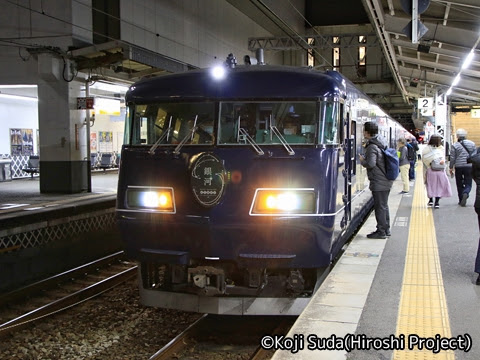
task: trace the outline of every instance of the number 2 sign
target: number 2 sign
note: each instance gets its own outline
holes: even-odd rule
[[[433,114],[434,104],[434,100],[433,96],[428,98],[419,98],[418,101],[418,108],[421,115],[426,116],[432,116]]]

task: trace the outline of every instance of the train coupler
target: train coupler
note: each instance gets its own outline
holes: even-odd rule
[[[225,278],[225,274],[223,269],[219,269],[211,266],[200,266],[188,269],[188,282],[192,285],[199,289],[200,293],[204,295],[209,296],[220,295],[225,294],[226,285]]]

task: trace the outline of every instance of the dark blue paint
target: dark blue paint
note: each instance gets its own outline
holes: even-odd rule
[[[122,164],[118,196],[119,206],[125,202],[123,189],[127,186],[166,186],[175,188],[177,215],[147,214],[130,214],[139,221],[120,220],[121,233],[135,235],[135,240],[127,243],[137,248],[159,248],[165,250],[177,250],[190,251],[192,257],[218,256],[223,259],[235,260],[242,253],[292,254],[296,257],[286,267],[316,267],[328,265],[334,217],[302,217],[291,219],[249,216],[249,212],[256,188],[270,187],[295,188],[314,188],[318,195],[319,213],[333,213],[335,209],[335,195],[336,173],[331,165],[337,157],[335,148],[298,148],[294,159],[285,159],[284,148],[277,146],[271,147],[272,155],[269,159],[260,158],[249,146],[238,147],[212,148],[184,147],[184,153],[178,159],[157,150],[158,155],[149,155],[146,150],[138,147],[125,148],[122,154]],[[231,173],[235,171],[241,173],[241,181],[237,183],[229,182],[226,186],[225,194],[219,204],[211,208],[202,207],[193,198],[189,181],[189,159],[200,151],[210,151],[223,160],[226,171]],[[132,168],[136,169],[127,173],[122,170]],[[201,216],[193,219],[187,215]]]

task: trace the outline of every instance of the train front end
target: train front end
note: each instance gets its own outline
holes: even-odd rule
[[[340,125],[339,103],[332,80],[306,70],[265,69],[232,69],[225,80],[213,79],[207,70],[169,76],[135,84],[127,95],[128,110],[118,185],[117,217],[128,255],[140,263],[139,277],[142,302],[147,305],[191,311],[223,314],[250,315],[270,314],[297,315],[303,310],[315,288],[319,272],[331,263],[338,203],[337,188],[339,149],[337,138]]]

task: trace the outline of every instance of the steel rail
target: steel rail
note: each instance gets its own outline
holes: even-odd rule
[[[137,274],[137,266],[134,266],[117,274],[109,277],[85,288],[50,303],[27,313],[0,325],[0,337],[4,336],[14,331],[22,329],[31,323],[38,320],[65,310],[91,299],[130,279]]]
[[[198,330],[205,321],[208,315],[209,314],[205,314],[188,327],[181,333],[168,343],[161,349],[150,357],[149,360],[156,360],[171,359],[174,355],[179,353],[189,344],[189,340],[196,334]]]
[[[59,282],[82,276],[100,268],[108,265],[116,261],[121,260],[124,256],[123,250],[104,257],[64,272],[28,285],[0,296],[0,307],[6,304],[14,302],[20,299],[24,299],[28,296],[34,293],[57,286]]]

